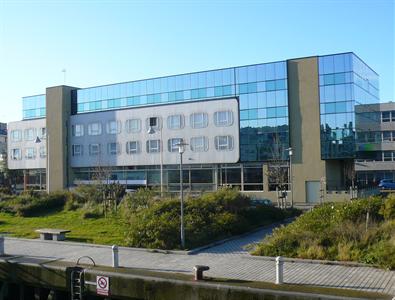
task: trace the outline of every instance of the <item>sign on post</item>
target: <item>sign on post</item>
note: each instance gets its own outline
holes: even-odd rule
[[[96,293],[99,295],[109,296],[109,277],[101,276],[96,276]]]

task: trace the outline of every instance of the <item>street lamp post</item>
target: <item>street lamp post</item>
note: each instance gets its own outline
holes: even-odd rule
[[[179,147],[180,161],[180,207],[181,205],[180,219],[181,225],[180,225],[181,245],[182,249],[185,249],[185,239],[184,218],[184,206],[183,185],[183,154],[185,151],[185,146],[189,144],[182,142],[175,144]]]
[[[294,197],[293,190],[293,185],[292,168],[292,161],[293,151],[292,147],[290,147],[286,149],[288,151],[289,157],[289,182],[291,185],[291,207],[293,207],[293,195]]]
[[[160,191],[161,199],[163,196],[163,148],[163,142],[162,129],[158,130],[160,131]],[[152,134],[156,133],[153,127],[154,126],[150,126],[148,132],[146,133],[151,134]]]

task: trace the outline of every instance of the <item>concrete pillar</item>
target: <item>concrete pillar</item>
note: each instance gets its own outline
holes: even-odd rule
[[[118,246],[114,245],[112,247],[112,266],[115,267],[119,267],[119,251]]]

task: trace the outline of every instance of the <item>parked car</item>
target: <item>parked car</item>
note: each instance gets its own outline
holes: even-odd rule
[[[389,179],[383,179],[379,181],[378,187],[381,189],[388,189],[395,190],[395,182]]]
[[[267,199],[253,199],[255,200],[251,200],[251,207],[255,207],[259,206],[264,205],[270,206],[273,205],[271,200]]]

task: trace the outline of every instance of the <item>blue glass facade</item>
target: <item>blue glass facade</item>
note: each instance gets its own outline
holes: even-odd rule
[[[372,70],[353,53],[346,53],[319,57],[320,110],[321,130],[321,153],[322,159],[341,159],[354,158],[356,155],[356,144],[355,105],[364,104],[375,103],[379,102],[379,96],[378,75]]]
[[[141,106],[190,101],[195,101],[227,97],[239,97],[240,103],[240,127],[241,161],[259,161],[272,159],[275,152],[283,155],[284,151],[277,150],[287,148],[289,143],[288,122],[288,102],[286,61],[254,65],[166,77],[81,89],[77,90],[77,113]]]
[[[41,118],[46,116],[46,98],[45,93],[44,95],[40,95],[25,97],[22,98],[23,119],[26,119]]]

